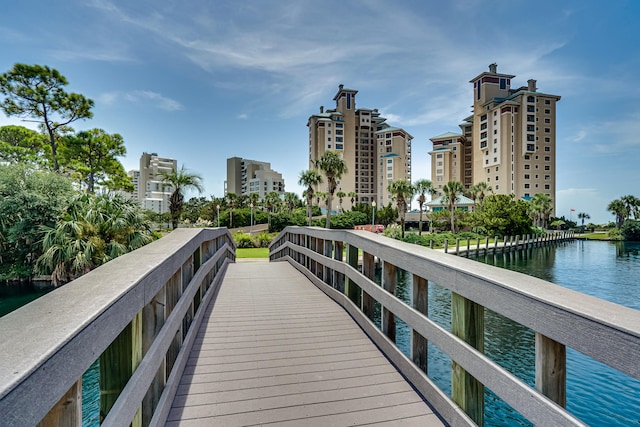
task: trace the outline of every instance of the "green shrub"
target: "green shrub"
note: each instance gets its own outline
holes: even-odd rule
[[[620,230],[624,240],[635,241],[640,241],[640,221],[638,220],[627,219],[624,223]]]
[[[270,243],[271,243],[275,236],[275,234],[266,232],[263,232],[258,235],[253,237],[252,242],[253,240],[253,247],[258,248],[264,248],[268,247]]]
[[[254,247],[252,240],[250,235],[242,232],[237,232],[232,235],[232,236],[235,243],[238,248],[250,248]]]
[[[608,231],[608,236],[610,240],[619,241],[624,240],[621,230],[617,228],[613,228]]]

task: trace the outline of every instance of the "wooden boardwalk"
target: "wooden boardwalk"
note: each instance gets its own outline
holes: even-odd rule
[[[167,420],[166,426],[214,426],[284,425],[297,426],[397,425],[438,426],[444,425],[424,400],[403,378],[344,310],[286,262],[270,263],[266,260],[259,262],[240,262],[229,266],[216,301],[209,307],[201,326]]]

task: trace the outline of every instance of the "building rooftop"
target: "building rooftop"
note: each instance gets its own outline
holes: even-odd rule
[[[446,132],[442,134],[431,138],[430,139],[431,141],[435,140],[442,139],[457,137],[461,137],[463,135],[459,133],[450,132]]]
[[[473,200],[467,197],[462,195],[458,195],[457,198],[455,205],[474,205],[475,203]],[[426,205],[431,206],[447,206],[448,202],[443,200],[443,196],[440,196],[426,203]]]

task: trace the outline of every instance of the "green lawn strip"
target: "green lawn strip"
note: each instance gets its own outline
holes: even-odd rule
[[[269,258],[269,248],[236,248],[236,258]]]
[[[597,240],[608,240],[610,239],[608,233],[590,233],[586,234],[579,234],[575,235],[576,239]]]

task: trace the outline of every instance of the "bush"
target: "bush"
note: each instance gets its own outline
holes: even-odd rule
[[[253,237],[252,242],[253,240],[253,246],[257,248],[264,248],[268,247],[270,243],[271,243],[275,236],[275,234],[266,232],[263,232],[258,235]]]
[[[614,228],[612,229],[610,229],[607,234],[610,240],[619,241],[623,240],[623,236],[621,231],[619,230],[621,229]]]
[[[254,247],[252,240],[250,235],[242,232],[237,232],[232,235],[233,239],[235,243],[238,248],[250,248]]]
[[[627,219],[624,223],[620,230],[624,240],[635,241],[640,241],[640,221],[638,220]]]

